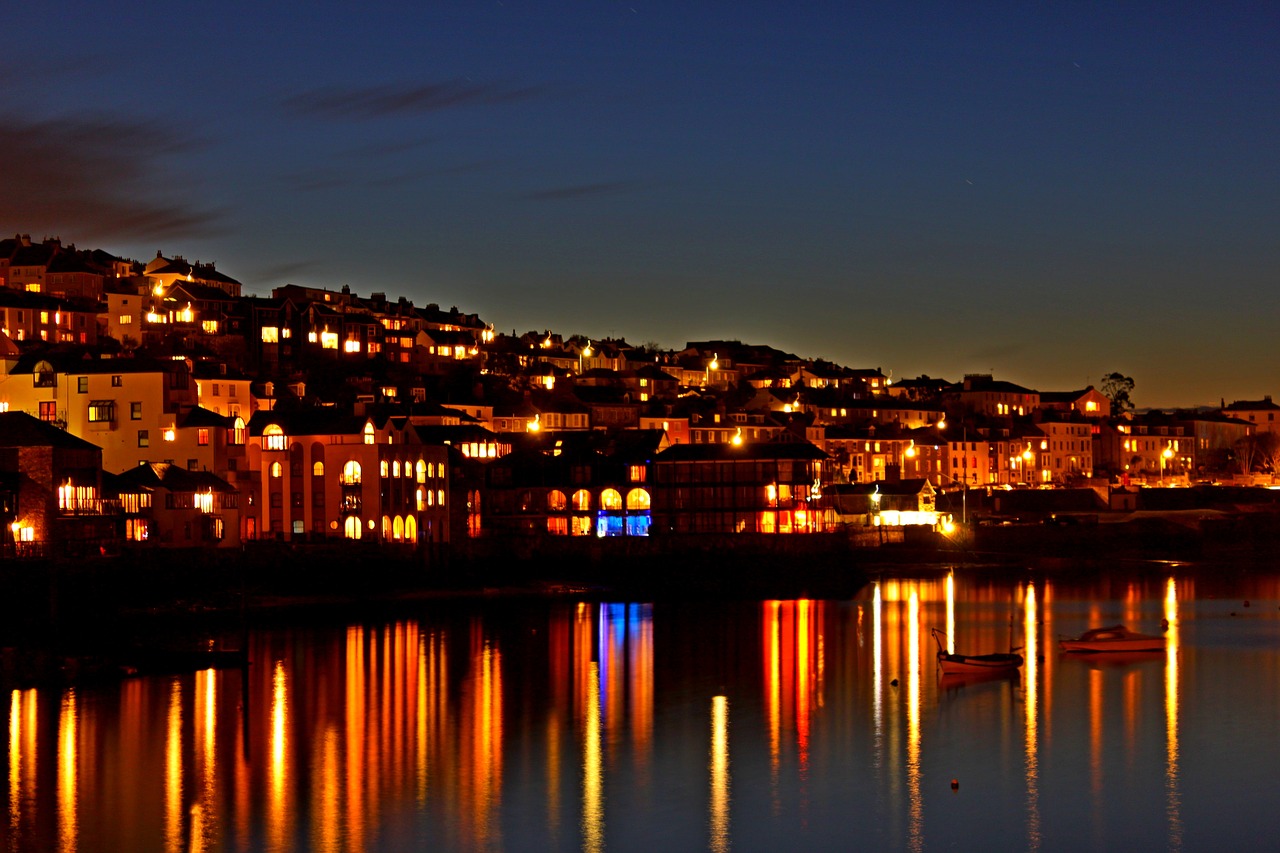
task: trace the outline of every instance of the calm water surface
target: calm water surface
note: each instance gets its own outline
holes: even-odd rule
[[[1275,849],[1280,842],[1280,576],[1170,572],[1078,580],[1029,575],[979,576],[960,570],[872,584],[855,600],[693,604],[526,602],[433,605],[401,621],[259,632],[251,636],[249,669],[130,679],[109,686],[12,691],[8,696],[6,815],[0,833],[6,850],[118,851],[239,850],[707,850],[854,849],[881,850],[1138,850]],[[1156,632],[1167,619],[1167,653],[1079,658],[1058,653],[1056,638],[1112,622]],[[967,682],[939,678],[930,628],[945,630],[961,653],[985,653],[1022,645],[1027,664],[1013,677]]]

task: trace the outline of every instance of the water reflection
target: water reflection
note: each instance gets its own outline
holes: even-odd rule
[[[1039,659],[1040,653],[1037,606],[1035,584],[1027,583],[1023,599],[1024,617],[1024,746],[1025,756],[1027,849],[1038,850],[1041,843],[1039,780]]]
[[[1215,796],[1231,773],[1257,773],[1233,789],[1232,798],[1261,804],[1267,785],[1258,780],[1280,756],[1273,709],[1280,700],[1280,586],[1249,589],[1256,606],[1238,618],[1219,600],[1196,600],[1197,584],[1185,577],[1103,578],[1071,585],[1053,577],[995,581],[960,572],[876,583],[856,600],[691,605],[599,603],[481,606],[374,624],[252,633],[249,671],[215,670],[101,686],[10,691],[2,850],[262,850],[379,851],[425,847],[438,849],[827,848],[850,844],[850,826],[859,827],[856,846],[872,849],[1122,847],[1159,837],[1169,849],[1201,849],[1216,821]],[[1140,658],[1066,659],[1052,640],[1058,634],[1121,621],[1144,626],[1163,617],[1168,624],[1166,653]],[[950,688],[937,675],[927,631],[942,625],[961,652],[996,650],[1021,640],[1025,663],[1018,678]],[[1198,719],[1215,720],[1244,708],[1256,736],[1225,744],[1194,730]],[[1259,833],[1280,829],[1280,818],[1262,804],[1249,811]],[[953,794],[946,782],[958,775],[967,781]]]
[[[724,696],[716,696],[712,698],[711,715],[710,784],[710,848],[717,853],[724,853],[730,849],[729,815],[730,787],[728,729],[728,699]]]
[[[1168,846],[1170,850],[1182,850],[1181,808],[1179,786],[1179,739],[1178,731],[1179,699],[1179,667],[1180,633],[1176,579],[1170,577],[1167,582],[1164,603],[1164,622],[1166,626],[1165,695],[1166,743],[1166,787],[1168,822]]]

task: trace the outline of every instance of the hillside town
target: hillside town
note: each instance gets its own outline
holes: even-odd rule
[[[940,531],[975,521],[978,494],[1063,491],[1090,496],[1084,506],[1132,508],[1140,490],[1207,483],[1269,484],[1280,455],[1275,405],[1269,396],[1198,411],[1141,411],[1129,399],[1135,382],[1116,372],[1083,389],[1032,389],[989,375],[895,379],[880,366],[846,366],[737,340],[689,341],[679,350],[547,330],[500,330],[474,313],[379,292],[286,285],[258,297],[214,265],[161,253],[142,262],[22,234],[0,241],[0,516],[5,556],[114,555],[130,549],[240,549],[256,541],[311,542],[366,540],[430,558],[474,541],[539,541],[560,537],[629,538],[695,534],[790,536],[828,532],[920,528]]]

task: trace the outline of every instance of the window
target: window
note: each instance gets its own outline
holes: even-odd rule
[[[357,462],[353,460],[347,462],[343,469],[342,480],[342,484],[348,486],[361,484],[361,465]]]
[[[363,442],[367,445],[371,445],[375,443],[375,429],[372,423],[370,422],[365,425],[363,432]]]
[[[140,420],[142,417],[142,402],[133,402],[130,404],[131,410],[131,420]]]
[[[279,339],[279,331],[278,327],[272,326],[263,326],[261,330],[261,340],[265,343],[278,343]]]
[[[122,387],[122,375],[111,375],[111,387]]]
[[[39,403],[39,420],[46,422],[52,422],[56,420],[56,401],[43,401]]]
[[[200,446],[207,446],[209,442],[209,432],[208,428],[201,428],[197,430],[197,444]]]
[[[77,377],[77,393],[84,394],[88,393],[88,376]]]
[[[269,450],[285,450],[287,442],[282,429],[279,425],[273,424],[268,424],[263,431],[263,439],[264,449]]]
[[[187,470],[193,472],[199,471],[199,463],[198,459],[191,458],[187,460]]]
[[[321,461],[316,461],[313,465],[313,476],[320,477],[324,476],[324,463]]]
[[[113,422],[115,419],[115,402],[108,400],[98,400],[90,403],[88,410],[88,419],[90,423],[102,423]]]
[[[245,444],[246,427],[245,423],[241,417],[237,416],[231,430],[231,444],[238,446]]]
[[[138,447],[149,447],[149,434],[147,430],[139,430],[137,439],[138,443]]]

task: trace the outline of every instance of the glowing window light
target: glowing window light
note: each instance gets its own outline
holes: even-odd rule
[[[166,428],[162,434],[163,440],[167,442],[173,442],[176,438],[176,431],[172,428]]]
[[[324,331],[320,335],[320,342],[323,349],[329,349],[338,350],[338,335],[333,332]]]
[[[268,424],[263,431],[263,438],[265,449],[276,451],[285,450],[287,445],[287,439],[281,427],[275,424]]]
[[[356,353],[361,351],[361,345],[358,340],[350,339],[345,342],[344,348],[345,352],[352,353]]]

